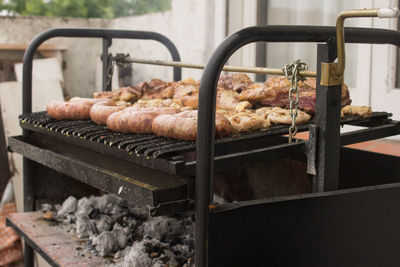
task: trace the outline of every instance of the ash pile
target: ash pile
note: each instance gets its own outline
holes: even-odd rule
[[[84,197],[78,200],[72,195],[61,204],[54,207],[56,211],[55,218],[71,225],[71,231],[75,233],[77,237],[86,241],[83,251],[78,251],[76,256],[83,256],[85,250],[89,254],[111,258],[110,266],[119,267],[147,267],[151,266],[158,267],[164,266],[169,267],[188,267],[193,266],[194,250],[194,216],[191,212],[172,216],[165,216],[153,217],[149,216],[146,210],[133,205],[115,195],[108,194],[98,197],[94,196]],[[50,204],[45,204],[41,207],[43,212],[48,212],[54,209]]]

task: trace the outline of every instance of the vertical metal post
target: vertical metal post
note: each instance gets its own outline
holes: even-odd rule
[[[320,192],[338,189],[339,162],[340,156],[340,125],[341,97],[342,85],[332,86],[324,86],[320,85],[321,71],[321,62],[333,62],[336,58],[336,43],[329,42],[326,44],[318,44],[317,55],[317,82],[315,119],[318,130],[317,141],[316,143],[317,147],[317,167],[316,174],[313,178],[313,192]]]
[[[101,55],[102,61],[103,74],[102,79],[102,90],[105,91],[111,91],[111,81],[110,85],[107,85],[108,75],[108,66],[111,60],[108,54],[108,48],[111,46],[112,40],[108,38],[103,38],[103,44],[102,57]]]
[[[24,208],[24,212],[29,212],[34,210],[34,191],[33,180],[32,169],[34,163],[30,160],[24,157],[23,158],[23,194]],[[24,263],[25,267],[34,267],[34,259],[33,248],[24,240]],[[28,134],[25,130],[24,135]]]
[[[30,45],[25,52],[24,56],[23,73],[23,78],[22,113],[24,114],[32,112],[32,72],[33,60],[34,54],[39,44],[30,44]],[[30,160],[24,157],[23,158],[23,190],[24,212],[34,211],[34,192],[32,172],[31,172],[34,163]],[[24,267],[34,267],[34,257],[33,248],[24,240]],[[23,128],[23,136],[27,136],[31,133],[27,130]]]

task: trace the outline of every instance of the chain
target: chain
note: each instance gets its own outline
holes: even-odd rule
[[[296,125],[296,120],[298,113],[299,94],[298,85],[298,81],[304,81],[305,78],[299,75],[300,70],[307,70],[308,66],[305,62],[301,62],[299,58],[292,63],[286,64],[283,70],[287,79],[291,82],[291,87],[289,91],[289,99],[290,115],[292,119],[291,127],[290,125],[289,130],[289,143],[292,143],[293,138],[297,133],[298,129]],[[293,94],[297,95],[296,96],[295,100],[293,100]]]
[[[125,65],[124,61],[125,59],[129,59],[129,54],[117,53],[115,57],[111,54],[108,55],[109,63],[108,61],[107,72],[106,88],[110,88],[111,90],[111,84],[114,70],[114,66],[116,65],[120,67],[122,67]]]
[[[111,91],[111,84],[114,70],[115,58],[111,55],[113,54],[109,54],[107,57],[109,61],[108,62],[107,73],[106,88],[109,88]]]

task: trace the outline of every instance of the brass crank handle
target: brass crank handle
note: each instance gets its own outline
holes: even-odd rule
[[[334,63],[321,63],[321,85],[327,86],[338,85],[343,84],[343,79],[345,67],[345,52],[344,29],[344,22],[346,18],[367,17],[390,18],[395,18],[399,16],[399,10],[396,6],[395,8],[364,9],[353,10],[349,10],[341,12],[337,18],[336,24],[337,46],[337,57],[338,61]]]

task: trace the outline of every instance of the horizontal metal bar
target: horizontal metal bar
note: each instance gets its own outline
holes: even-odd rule
[[[131,163],[124,163],[124,161],[118,160],[118,166],[112,169],[105,165],[103,161],[96,165],[91,160],[83,161],[75,154],[80,153],[85,157],[90,157],[90,154],[84,155],[86,152],[81,149],[77,152],[73,150],[71,145],[71,151],[67,151],[65,146],[59,147],[54,143],[48,144],[55,150],[46,149],[30,143],[26,138],[18,136],[8,138],[9,150],[20,154],[29,159],[94,187],[119,196],[133,203],[149,208],[157,208],[158,205],[170,202],[181,200],[187,198],[187,184],[184,179],[177,177],[165,176],[167,175],[147,178],[152,175],[144,173],[147,170],[140,166],[135,166]],[[107,157],[105,160],[109,161],[111,166],[116,164],[111,158]],[[65,155],[58,152],[59,150],[65,151]],[[125,174],[129,172],[132,176]],[[167,209],[164,207],[165,210],[170,210],[174,208]],[[152,173],[158,174],[154,170]],[[101,156],[97,154],[97,158]],[[94,162],[98,162],[98,158]],[[159,177],[159,181],[155,179]],[[103,159],[106,156],[102,155]]]
[[[340,142],[341,146],[352,144],[365,141],[377,139],[386,137],[400,134],[400,122],[394,121],[392,123],[373,127],[356,131],[348,132],[341,134],[341,138]]]
[[[220,171],[218,170],[230,169],[234,166],[238,166],[242,164],[253,163],[258,161],[262,161],[283,158],[289,158],[292,156],[297,156],[300,154],[306,154],[306,142],[302,141],[297,142],[299,143],[287,143],[255,149],[250,150],[241,152],[233,153],[214,157],[215,166],[215,170]],[[196,161],[186,162],[185,174],[193,174],[195,170],[196,166]]]
[[[173,61],[150,60],[133,58],[125,59],[125,58],[118,61],[124,63],[133,63],[146,64],[155,65],[168,66],[188,68],[199,69],[204,69],[206,65],[186,63]],[[254,73],[261,74],[284,75],[284,71],[281,69],[270,68],[260,67],[251,67],[229,66],[227,65],[223,67],[223,71],[236,72]],[[316,77],[316,72],[314,71],[303,70],[299,72],[299,76],[306,77]]]

